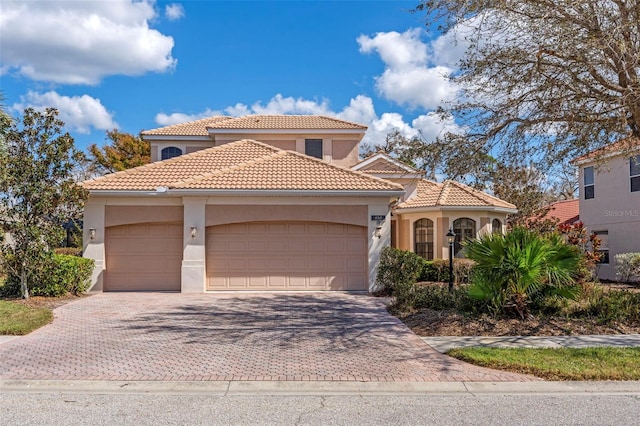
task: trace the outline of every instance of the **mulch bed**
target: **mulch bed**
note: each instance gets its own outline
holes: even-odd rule
[[[5,299],[31,307],[42,307],[50,309],[54,309],[70,302],[91,296],[86,294],[77,296],[75,295],[67,295],[58,297],[33,296],[28,299],[17,298],[15,299]]]

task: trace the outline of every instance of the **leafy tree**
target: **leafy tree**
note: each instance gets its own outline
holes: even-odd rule
[[[517,206],[519,212],[509,215],[509,220],[513,225],[525,223],[527,219],[536,215],[536,213],[542,209],[545,202],[546,194],[544,187],[544,177],[542,173],[534,167],[530,166],[528,167],[508,166],[501,164],[497,164],[491,174],[493,194],[496,196]]]
[[[96,144],[92,144],[89,149],[91,168],[94,172],[102,174],[120,171],[150,163],[150,144],[144,141],[139,137],[115,129],[105,132],[110,143],[100,148]]]
[[[631,140],[640,136],[640,0],[425,0],[417,7],[417,11],[426,12],[428,25],[440,25],[440,30],[449,31],[467,50],[459,65],[459,70],[451,77],[461,88],[459,100],[447,106],[445,113],[452,114],[469,130],[464,137],[473,149],[483,147],[504,159],[520,157],[552,164],[618,140]]]
[[[57,118],[58,112],[51,107],[40,113],[28,107],[24,112],[21,121],[17,120],[5,128],[7,155],[0,156],[0,229],[10,237],[0,245],[3,265],[8,274],[19,280],[22,296],[28,298],[33,279],[47,262],[52,247],[57,246],[64,237],[63,223],[69,219],[78,218],[87,193],[76,184],[72,176],[75,167],[84,159],[84,155],[74,147],[74,139],[67,133],[62,133],[63,122]]]
[[[573,286],[581,258],[578,248],[566,244],[558,233],[545,236],[518,226],[506,234],[487,234],[476,240],[470,240],[466,246],[466,256],[476,262],[472,284],[469,288],[469,296],[486,301],[495,314],[501,311],[515,311],[521,319],[527,318],[529,305],[536,296],[544,294],[571,298],[577,295],[577,288]]]

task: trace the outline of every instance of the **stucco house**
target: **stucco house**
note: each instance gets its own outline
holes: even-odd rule
[[[362,125],[324,116],[254,115],[236,118],[218,116],[142,132],[142,137],[150,142],[153,163],[83,182],[89,194],[84,217],[84,256],[96,260],[91,291],[281,291],[326,290],[373,291],[381,249],[391,244],[431,258],[448,256],[445,234],[451,226],[464,239],[486,232],[502,231],[507,213],[515,212],[515,206],[455,182],[437,183],[423,179],[422,174],[381,153],[359,162],[358,146],[367,128]]]
[[[624,140],[573,160],[573,164],[579,167],[579,204],[580,218],[589,232],[594,232],[600,239],[603,256],[597,269],[598,278],[614,280],[616,276],[614,256],[619,253],[640,252],[640,140]]]

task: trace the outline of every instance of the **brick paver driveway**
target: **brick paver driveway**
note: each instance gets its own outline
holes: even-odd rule
[[[56,309],[53,323],[29,335],[0,345],[0,377],[4,379],[118,380],[300,380],[391,381],[528,381],[531,377],[475,367],[440,354],[427,345],[398,320],[387,313],[381,300],[369,296],[325,293],[293,294],[228,295],[163,293],[112,293],[91,296]]]

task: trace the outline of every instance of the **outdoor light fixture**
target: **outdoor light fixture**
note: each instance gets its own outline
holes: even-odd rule
[[[453,251],[455,239],[456,235],[451,227],[446,235],[449,246],[449,277],[448,288],[450,293],[454,292],[453,291]]]
[[[374,236],[377,238],[381,238],[382,234],[382,226],[377,226],[375,230]]]
[[[196,238],[197,236],[197,227],[193,226],[190,228],[191,232],[191,236],[192,238]]]
[[[89,228],[90,240],[94,240],[96,236],[96,229],[94,228]]]

